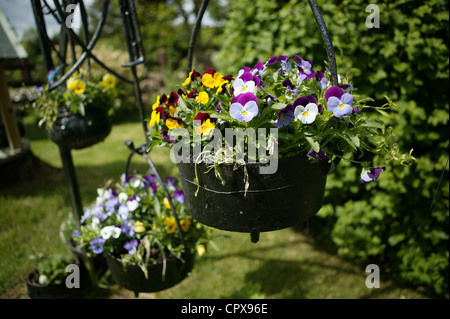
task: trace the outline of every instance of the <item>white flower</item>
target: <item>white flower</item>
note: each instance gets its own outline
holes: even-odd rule
[[[132,187],[135,188],[140,188],[142,184],[141,180],[139,179],[134,179],[131,184]]]
[[[249,92],[255,94],[256,88],[255,82],[253,81],[249,81],[245,82],[241,79],[240,78],[236,79],[233,85],[234,91],[234,95],[237,96],[242,93],[247,93]]]
[[[131,200],[133,201],[128,201],[126,204],[127,207],[130,212],[134,211],[135,210],[139,207],[139,202],[136,200]]]
[[[100,223],[100,220],[96,217],[94,217],[92,218],[91,227],[95,229],[96,228],[97,228]]]
[[[113,226],[106,226],[102,228],[100,232],[101,237],[106,240],[112,237],[116,239],[120,236],[121,232],[121,229],[117,227]]]
[[[47,276],[43,275],[40,275],[38,279],[39,284],[44,285],[45,285],[49,284],[49,280]]]
[[[318,114],[318,108],[316,104],[314,103],[310,103],[305,106],[299,105],[295,108],[294,113],[295,118],[299,120],[304,124],[310,124],[314,122],[316,117]]]
[[[128,195],[125,193],[121,192],[118,196],[119,201],[121,204],[125,204],[128,199]]]

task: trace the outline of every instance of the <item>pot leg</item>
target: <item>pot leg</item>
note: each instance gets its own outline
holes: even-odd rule
[[[260,233],[258,232],[256,233],[250,233],[251,238],[251,242],[253,243],[257,243],[259,241]]]

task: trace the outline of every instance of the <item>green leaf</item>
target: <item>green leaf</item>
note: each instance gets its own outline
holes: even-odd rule
[[[191,112],[193,111],[188,108],[187,107],[184,100],[181,97],[178,102],[178,104],[183,111],[189,113],[193,113]]]
[[[384,126],[385,125],[381,123],[376,121],[371,120],[367,120],[365,121],[360,123],[359,126],[364,127],[371,127],[378,128],[382,129]]]
[[[315,152],[319,152],[320,150],[320,144],[311,137],[305,137],[305,138],[311,146],[312,148]]]
[[[357,148],[360,146],[360,140],[358,136],[354,135],[349,135],[349,136],[351,140]]]
[[[370,98],[371,97],[367,97],[362,99],[361,99],[355,102],[357,103],[354,104],[361,104],[369,102],[374,102],[374,99]]]
[[[224,113],[226,112],[220,113],[214,112],[209,116],[212,118],[216,118],[229,121],[234,121],[236,120],[232,118],[229,113]]]
[[[270,106],[273,109],[280,110],[286,107],[288,105],[284,103],[276,103]]]

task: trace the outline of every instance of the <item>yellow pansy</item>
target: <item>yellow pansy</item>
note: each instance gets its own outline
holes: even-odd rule
[[[201,256],[205,253],[206,250],[204,245],[200,245],[196,247],[198,255]]]
[[[187,218],[180,221],[181,230],[182,229],[184,231],[186,231],[189,227],[191,223],[189,219]]]
[[[86,84],[84,81],[77,79],[70,84],[70,85],[69,89],[73,90],[75,94],[81,94],[85,92],[86,88]]]
[[[166,196],[163,200],[163,202],[164,206],[168,208],[169,209],[171,209],[170,203],[169,202]]]
[[[115,77],[110,74],[105,74],[102,79],[102,80],[100,84],[101,87],[105,87],[112,88],[115,86],[116,82]]]
[[[143,223],[139,221],[136,221],[134,225],[134,228],[135,232],[140,233],[145,232],[146,230],[146,229]]]
[[[196,102],[199,103],[204,104],[204,105],[208,103],[209,99],[209,95],[205,92],[200,92],[196,98]]]
[[[164,224],[166,227],[167,233],[169,234],[174,233],[177,227],[176,221],[174,217],[169,217],[164,220]]]
[[[149,126],[152,127],[157,123],[160,121],[160,113],[157,111],[153,111],[151,115],[151,120],[150,118]]]
[[[208,73],[205,73],[202,78],[202,84],[207,87],[212,88],[216,88],[222,85],[223,83],[223,75],[217,72],[212,75]]]
[[[166,125],[169,129],[182,128],[183,126],[176,120],[172,118],[168,118],[165,123]]]
[[[190,72],[189,75],[182,85],[185,86],[189,85],[191,82],[191,77],[193,72]]]
[[[211,131],[211,130],[215,128],[215,123],[211,122],[210,119],[205,120],[200,126],[195,126],[195,130],[198,135],[204,134],[205,135],[209,135]]]
[[[169,114],[172,116],[174,116],[175,113],[178,108],[178,107],[169,106]]]
[[[74,90],[75,88],[75,81],[79,80],[76,78],[78,77],[72,76],[67,80],[67,88],[71,90]]]
[[[158,94],[156,102],[153,104],[152,109],[154,110],[158,107],[160,106],[160,97]]]

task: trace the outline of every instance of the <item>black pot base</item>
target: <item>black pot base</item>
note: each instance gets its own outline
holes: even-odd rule
[[[316,214],[322,206],[327,174],[330,168],[330,164],[317,161],[313,162],[305,157],[279,159],[277,172],[273,174],[259,174],[259,167],[263,164],[246,164],[249,178],[249,187],[246,193],[244,189],[244,172],[242,166],[235,171],[234,164],[221,164],[222,175],[226,182],[225,186],[215,177],[214,168],[208,173],[209,167],[203,163],[197,164],[197,172],[198,184],[194,183],[195,177],[195,163],[177,163],[188,209],[191,216],[199,222],[211,227],[227,231],[251,233],[252,242],[258,242],[260,232],[274,231],[294,226],[308,220]]]

